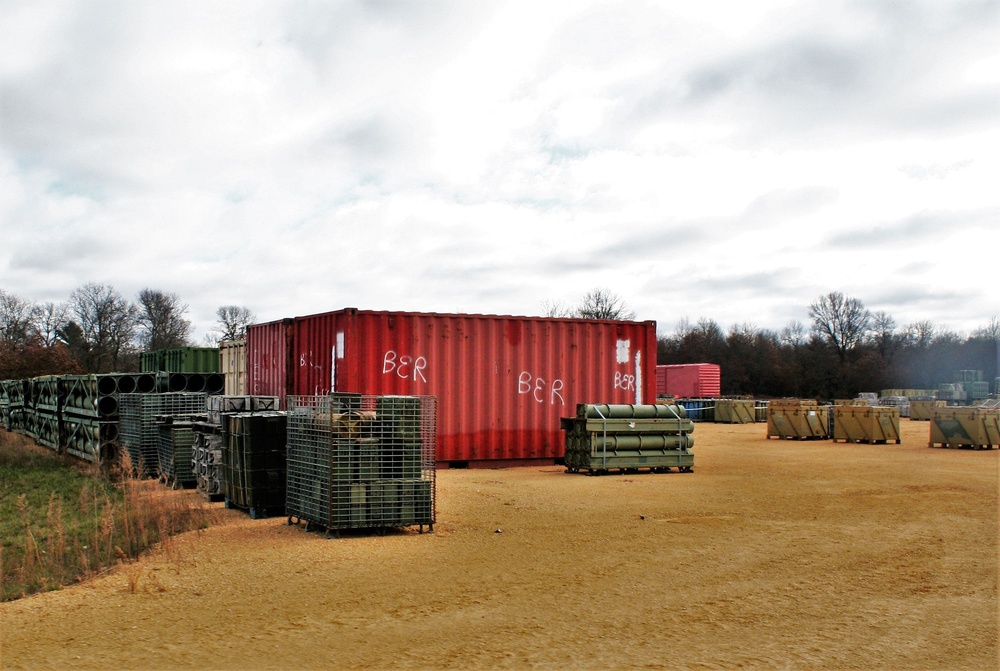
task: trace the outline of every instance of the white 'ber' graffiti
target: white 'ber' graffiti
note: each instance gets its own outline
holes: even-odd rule
[[[403,379],[411,379],[414,381],[420,380],[425,383],[428,382],[423,371],[427,369],[428,363],[424,356],[399,355],[393,350],[388,350],[383,357],[383,369],[382,373],[385,375],[394,374]]]
[[[565,406],[565,401],[560,393],[563,388],[563,381],[560,379],[555,379],[549,384],[543,378],[532,376],[528,371],[522,371],[518,378],[518,394],[530,394],[533,399],[539,403],[545,403],[546,401],[550,404],[555,405],[557,401],[561,405]]]

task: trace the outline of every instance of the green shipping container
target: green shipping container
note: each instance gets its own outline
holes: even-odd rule
[[[185,347],[176,349],[163,350],[162,370],[173,373],[215,373],[220,372],[220,357],[218,348],[204,347]]]

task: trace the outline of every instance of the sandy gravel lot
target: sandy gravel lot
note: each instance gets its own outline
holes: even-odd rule
[[[0,605],[0,666],[5,669],[307,669],[491,668],[611,669],[998,669],[998,452],[928,449],[929,425],[902,419],[902,444],[878,445],[766,440],[764,425],[697,425],[694,474],[571,475],[556,467],[438,472],[438,521],[433,534],[403,533],[328,539],[277,519],[255,520],[217,505],[218,525],[174,540],[159,553],[84,584]]]

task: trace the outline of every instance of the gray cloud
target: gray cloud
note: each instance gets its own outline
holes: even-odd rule
[[[992,232],[995,236],[997,223],[1000,219],[1000,207],[973,211],[942,211],[920,212],[897,221],[885,223],[845,233],[837,233],[829,236],[827,242],[830,246],[847,249],[853,249],[892,246],[893,247],[918,245],[924,242],[931,242],[962,233],[972,234]]]

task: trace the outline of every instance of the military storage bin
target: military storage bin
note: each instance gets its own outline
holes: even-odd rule
[[[947,407],[947,402],[942,400],[932,400],[910,399],[910,421],[930,421],[934,409]]]
[[[694,423],[686,418],[684,406],[663,404],[643,405],[608,405],[578,404],[576,417],[560,419],[566,442],[564,461],[569,472],[585,471],[589,474],[605,473],[614,470],[624,471],[646,469],[656,472],[665,472],[675,467],[681,472],[693,471],[694,457],[692,452]]]
[[[1000,446],[1000,408],[944,407],[946,408],[935,408],[932,413],[930,428],[930,447],[981,449],[990,449]]]
[[[196,480],[192,464],[193,445],[195,440],[194,422],[172,416],[163,416],[158,419],[159,440],[158,449],[158,459],[159,473],[161,481],[175,488],[196,484]]]
[[[900,443],[899,419],[900,419],[899,407],[863,406],[843,405],[845,406],[834,406],[834,431],[833,440],[857,443]]]
[[[169,415],[181,415],[190,416],[205,412],[206,402],[206,393],[124,393],[119,395],[120,428],[119,441],[128,454],[133,469],[142,477],[158,475],[160,444],[158,418]]]
[[[751,400],[725,399],[720,399],[716,401],[715,414],[715,422],[720,423],[743,424],[756,422],[755,401]]]
[[[771,400],[768,405],[767,438],[777,437],[783,439],[815,439],[828,438],[830,433],[829,422],[829,406],[819,406],[815,400],[783,399]]]
[[[196,422],[193,426],[195,433],[192,448],[192,468],[196,482],[196,490],[205,498],[210,501],[217,501],[225,498],[225,489],[224,482],[225,474],[223,458],[223,441],[221,425],[205,422]]]
[[[287,413],[276,411],[225,414],[221,415],[223,436],[223,479],[226,507],[246,510],[253,519],[284,514],[287,488]]]
[[[338,393],[325,396],[288,396],[288,464],[286,510],[290,524],[294,520],[306,523],[307,529],[315,525],[335,534],[344,529],[367,529],[380,530],[412,526],[432,528],[435,520],[436,438],[436,398],[432,396],[377,396]]]

